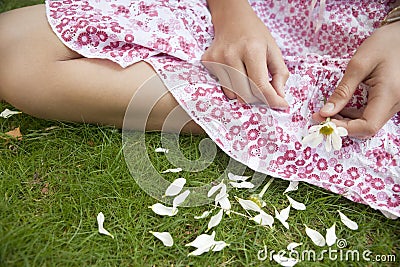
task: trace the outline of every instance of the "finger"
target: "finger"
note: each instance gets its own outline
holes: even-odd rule
[[[228,74],[230,81],[232,85],[232,90],[237,96],[240,102],[245,102],[243,103],[251,104],[260,103],[262,99],[259,99],[257,95],[253,95],[252,90],[251,92],[249,81],[246,75],[246,70],[243,64],[240,60],[234,61],[236,62],[231,62],[232,66],[225,66],[225,69]]]
[[[203,64],[213,75],[217,77],[222,90],[228,99],[234,99],[236,98],[236,94],[232,91],[232,84],[228,74],[224,68],[224,65],[222,64],[217,63],[213,62],[202,62]]]
[[[269,82],[268,73],[268,69],[266,61],[266,54],[264,58],[260,55],[249,58],[245,58],[245,63],[248,75],[249,75],[251,87],[253,94],[262,95],[262,102],[268,104],[270,107],[275,108],[285,109],[289,106],[285,99],[280,95],[277,92]]]
[[[334,91],[320,111],[320,115],[324,117],[329,117],[334,115],[340,112],[344,108],[351,98],[357,88],[362,81],[372,72],[375,67],[375,64],[372,64],[370,60],[360,60],[361,56],[357,56],[350,60],[343,77],[339,84]]]
[[[276,46],[276,49],[270,49],[274,51],[272,53],[268,53],[267,58],[268,71],[269,71],[272,77],[272,79],[271,84],[278,94],[279,96],[284,97],[285,97],[284,87],[288,79],[290,74],[286,65],[284,61],[280,50]]]
[[[396,112],[395,106],[394,104],[390,104],[391,102],[390,96],[377,95],[369,97],[368,103],[361,118],[347,121],[343,120],[331,120],[339,126],[345,127],[348,131],[349,135],[361,138],[369,138],[375,135],[384,125]]]

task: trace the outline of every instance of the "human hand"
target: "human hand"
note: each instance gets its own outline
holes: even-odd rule
[[[322,109],[318,112],[313,114],[313,118],[318,121],[322,121],[331,116],[333,121],[337,126],[346,127],[350,136],[357,137],[362,139],[371,137],[375,135],[393,115],[400,111],[400,22],[396,22],[377,29],[371,36],[364,41],[348,64],[344,75],[341,81]],[[369,86],[367,105],[360,110],[344,108],[361,82]]]
[[[232,1],[230,0],[209,0],[209,6],[214,24],[215,36],[214,40],[210,47],[207,49],[202,57],[202,62],[208,70],[218,78],[224,93],[230,99],[237,99],[243,103],[265,103],[274,108],[287,108],[288,104],[284,98],[284,86],[288,78],[289,74],[288,70],[284,62],[280,51],[269,31],[265,25],[257,16],[247,1],[239,0]],[[269,80],[269,72],[273,79]]]

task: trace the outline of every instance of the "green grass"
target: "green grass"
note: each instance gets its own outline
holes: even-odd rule
[[[199,215],[210,207],[181,208],[175,217],[160,217],[147,208],[157,202],[140,189],[127,168],[122,148],[122,131],[107,127],[40,120],[21,113],[8,119],[0,119],[0,266],[263,266],[270,262],[257,260],[257,252],[265,247],[278,251],[293,241],[304,243],[297,251],[312,249],[320,252],[325,248],[316,248],[306,235],[303,224],[322,231],[337,221],[337,235],[348,242],[346,249],[359,251],[370,250],[376,255],[396,254],[398,263],[388,263],[384,266],[397,266],[400,260],[400,221],[391,221],[367,206],[353,203],[342,197],[313,186],[301,183],[299,190],[290,194],[293,198],[306,204],[307,211],[292,211],[288,221],[291,227],[288,232],[277,220],[272,229],[261,227],[237,215],[226,216],[216,230],[216,239],[231,243],[229,247],[220,252],[211,252],[198,257],[186,257],[191,249],[184,246],[206,230],[208,219],[194,220],[192,215]],[[218,156],[206,170],[196,173],[164,174],[169,181],[183,175],[192,186],[207,184],[220,176],[230,159],[219,150]],[[276,179],[263,197],[267,202],[266,212],[273,214],[273,205],[280,210],[289,204],[282,194],[288,184],[285,180]],[[173,166],[167,160],[165,155],[153,153],[154,148],[160,146],[160,133],[147,133],[146,140],[150,158],[155,168],[160,171]],[[180,139],[181,148],[185,156],[192,159],[200,157],[197,146],[204,136],[182,135]],[[365,262],[331,261],[326,257],[321,261],[300,263],[296,266],[378,266],[378,263]],[[148,232],[155,231],[170,231],[176,243],[172,248],[165,247]],[[338,221],[337,209],[341,210],[359,224],[359,231],[353,231],[346,228]],[[106,215],[105,227],[114,235],[115,239],[97,233],[96,215],[101,211]],[[41,1],[4,1],[0,4],[1,12],[18,6],[36,3]],[[1,134],[20,126],[24,136],[22,140],[13,140]],[[230,195],[249,196],[245,191],[232,191]],[[0,111],[11,106],[0,102]],[[234,203],[233,210],[242,212],[239,206]],[[147,163],[138,159],[137,166]]]

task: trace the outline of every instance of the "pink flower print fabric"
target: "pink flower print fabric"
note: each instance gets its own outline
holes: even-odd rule
[[[291,74],[286,86],[286,98],[291,108],[285,112],[272,110],[264,105],[241,105],[235,100],[228,100],[214,79],[200,63],[200,58],[212,41],[214,33],[210,14],[205,0],[168,1],[96,0],[89,1],[69,0],[46,0],[48,20],[54,32],[66,46],[89,58],[105,58],[126,67],[143,60],[151,64],[179,103],[193,119],[203,128],[219,147],[231,157],[257,171],[292,181],[303,181],[343,195],[353,201],[365,204],[400,217],[400,114],[396,114],[371,140],[360,140],[347,137],[343,139],[343,146],[341,150],[328,153],[321,147],[312,149],[301,144],[301,140],[312,123],[311,114],[321,108],[324,99],[330,95],[340,80],[347,64],[359,45],[379,26],[379,22],[390,9],[391,1],[354,1],[336,0],[326,1],[326,8],[320,12],[321,4],[311,8],[311,1],[293,0],[288,1],[268,0],[249,0],[251,5],[257,14],[268,27],[278,44]],[[361,85],[348,105],[359,109],[366,103],[368,87]]]

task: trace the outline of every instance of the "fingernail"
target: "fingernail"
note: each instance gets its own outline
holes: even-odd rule
[[[333,111],[335,106],[333,103],[327,103],[322,107],[321,111],[323,112],[327,112],[328,113]]]

